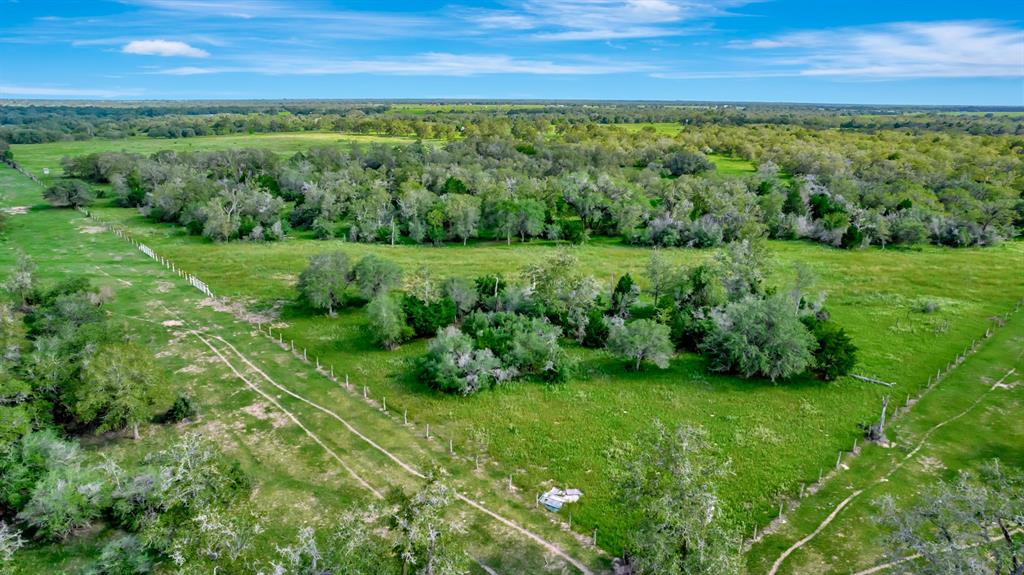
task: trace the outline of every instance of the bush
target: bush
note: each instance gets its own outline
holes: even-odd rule
[[[793,302],[782,296],[777,295],[762,299],[752,295],[712,311],[714,326],[701,346],[701,350],[705,353],[714,371],[733,371],[745,377],[762,376],[774,380],[800,374],[813,364],[812,350],[816,347],[816,340],[798,317]]]
[[[17,517],[34,529],[39,538],[51,540],[62,540],[69,536],[74,530],[87,526],[100,515],[99,499],[101,484],[77,466],[62,466],[51,470],[33,487],[31,499]]]
[[[393,350],[401,343],[413,335],[413,329],[406,324],[406,316],[401,304],[397,301],[393,295],[385,293],[377,296],[370,303],[367,309],[369,330],[375,342],[386,349]]]
[[[143,575],[151,572],[154,563],[149,556],[143,543],[138,537],[129,534],[121,536],[109,542],[103,547],[100,557],[87,573],[91,575]]]
[[[603,311],[597,306],[593,306],[588,313],[588,321],[584,331],[584,336],[581,342],[582,346],[587,348],[596,349],[605,347],[609,334],[609,330],[606,318]]]
[[[813,364],[812,371],[822,379],[830,381],[847,374],[851,371],[856,363],[857,348],[843,328],[830,321],[822,321],[813,316],[805,316],[802,321],[811,331],[817,342],[817,347],[813,353]]]
[[[671,154],[664,160],[663,165],[666,170],[673,176],[690,175],[715,169],[715,165],[702,154],[695,152],[682,151]]]
[[[437,333],[441,329],[454,323],[456,318],[456,306],[450,297],[444,297],[431,303],[427,303],[416,297],[407,294],[403,297],[402,308],[406,316],[408,324],[417,337],[426,337]]]
[[[428,345],[427,353],[419,362],[420,379],[433,387],[444,392],[469,395],[494,384],[500,367],[500,362],[489,349],[475,350],[473,339],[454,327],[449,327],[439,333]]]
[[[530,317],[507,312],[487,313],[477,312],[468,317],[463,326],[464,332],[473,338],[475,349],[489,349],[500,359],[503,367],[513,370],[518,374],[535,375],[547,381],[562,381],[567,377],[570,367],[568,359],[558,342],[562,330],[542,318]]]
[[[673,351],[669,327],[651,320],[643,319],[627,323],[617,323],[610,328],[607,347],[610,352],[615,356],[630,362],[635,370],[640,370],[643,361],[648,361],[663,369],[667,368]]]
[[[714,321],[702,311],[693,311],[687,308],[673,310],[669,318],[670,337],[676,349],[683,350],[698,351],[702,342],[714,328]]]
[[[171,406],[158,420],[163,423],[177,423],[186,419],[190,419],[195,417],[197,413],[195,406],[192,401],[188,396],[179,394],[175,399]]]
[[[44,199],[54,207],[69,207],[76,208],[90,205],[95,199],[95,195],[91,188],[83,181],[75,179],[59,181],[45,190],[43,194]]]
[[[49,471],[58,467],[77,465],[80,459],[80,452],[77,444],[63,440],[52,430],[44,430],[31,433],[22,437],[20,441],[8,446],[0,455],[0,475],[3,479],[0,483],[0,508],[17,511],[23,508],[31,498],[36,485]]]

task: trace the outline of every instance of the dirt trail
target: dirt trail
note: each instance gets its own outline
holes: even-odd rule
[[[869,484],[866,488],[856,491],[839,503],[814,531],[782,552],[773,564],[767,575],[776,575],[783,562],[794,552],[812,540],[831,523],[840,512],[850,503],[865,491],[887,481],[894,473],[900,469],[917,453],[922,449],[935,431],[959,419],[967,414],[980,404],[991,392],[999,388],[1006,379],[1016,371],[1012,367],[1006,374],[984,392],[969,406],[959,413],[935,425],[928,429],[914,448],[904,458],[891,468],[885,474]]]
[[[383,499],[383,494],[374,488],[351,467],[333,450],[324,443],[320,438],[301,423],[296,416],[287,410],[274,398],[260,389],[248,379],[214,346],[205,338],[193,329],[189,332],[194,335],[200,340],[240,379],[250,388],[276,407],[298,426],[315,442],[319,445],[347,471],[348,471],[357,482],[379,499]]]
[[[253,363],[233,345],[221,337],[215,335],[211,337],[223,343],[243,362],[262,377],[270,384],[290,396],[330,416],[339,422],[352,433],[389,458],[406,471],[418,478],[427,478],[424,474],[363,434],[336,413],[294,392],[278,383]],[[592,571],[581,562],[570,556],[559,547],[513,521],[502,516],[460,493],[456,493],[457,498],[477,510],[487,515],[533,541],[551,553],[563,559],[575,567],[585,575],[593,575]]]

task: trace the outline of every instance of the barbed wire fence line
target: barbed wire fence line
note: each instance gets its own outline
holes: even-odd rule
[[[349,374],[336,374],[334,366],[321,362],[319,356],[310,354],[306,348],[296,347],[293,340],[285,340],[280,328],[275,331],[272,324],[268,324],[265,332],[261,322],[256,321],[257,330],[300,361],[314,367],[318,374],[337,385],[357,399],[361,396],[363,401],[392,421],[401,414],[401,425],[414,432],[419,427],[407,407],[395,405],[388,406],[386,395],[381,395],[379,402],[368,385],[363,384],[361,394],[350,380]],[[130,244],[141,253],[184,280],[204,295],[213,299],[218,299],[207,283],[194,274],[185,271],[171,259],[161,255],[151,247],[135,238],[123,227],[103,220],[84,207],[77,207],[78,211],[85,217]],[[423,439],[431,443],[443,446],[447,444],[446,454],[454,460],[467,464],[472,463],[477,470],[482,462],[486,464],[493,459],[469,448],[471,441],[467,440],[465,451],[461,449],[455,435],[439,433],[436,427],[432,430],[430,424],[423,424]],[[515,473],[507,473],[500,482],[511,495],[525,493],[525,488],[515,485],[513,481]],[[562,529],[571,529],[554,514],[547,519]]]
[[[933,375],[929,376],[926,384],[919,389],[916,395],[907,394],[904,405],[895,407],[889,419],[890,422],[906,416],[918,402],[971,356],[977,353],[983,343],[995,335],[996,331],[1005,326],[1012,316],[1019,312],[1024,306],[1024,297],[1015,303],[1010,311],[988,317],[988,325],[985,332],[960,351]],[[799,506],[802,499],[817,492],[831,479],[850,467],[842,462],[856,456],[862,451],[855,437],[853,446],[849,451],[839,450],[836,465],[827,472],[820,470],[818,480],[809,484],[801,484],[798,494],[794,497],[792,494],[780,497],[778,515],[760,530],[755,522],[752,534],[749,538],[744,536],[743,548],[748,549],[766,536],[771,535],[786,523],[786,513],[793,511]]]

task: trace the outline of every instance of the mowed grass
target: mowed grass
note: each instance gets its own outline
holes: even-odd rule
[[[865,490],[815,538],[787,558],[779,572],[795,574],[848,573],[867,569],[885,561],[884,532],[874,521],[877,511],[875,504],[884,495],[892,495],[901,507],[913,505],[923,491],[932,487],[941,479],[953,481],[961,470],[976,470],[982,462],[998,458],[1003,466],[1024,469],[1024,427],[1020,421],[1024,400],[1024,314],[1017,311],[1006,326],[995,330],[995,335],[981,344],[979,349],[913,406],[911,411],[890,422],[886,435],[895,443],[891,448],[867,445],[858,457],[849,461],[850,469],[842,472],[822,489],[802,502],[779,531],[765,538],[748,553],[748,573],[765,573],[783,550],[813,531],[838,504],[857,490]],[[923,447],[908,460],[908,455],[923,442]],[[894,473],[885,480],[880,480],[894,468]]]
[[[217,294],[241,298],[256,308],[280,304],[285,336],[372,393],[454,441],[485,453],[513,471],[517,485],[534,494],[553,484],[581,488],[586,495],[573,511],[574,524],[584,534],[597,527],[601,544],[618,553],[627,526],[608,481],[606,452],[613,443],[648,428],[655,417],[671,425],[687,423],[706,426],[736,472],[720,486],[732,519],[748,530],[771,519],[780,496],[796,493],[801,483],[811,483],[859,433],[856,424],[874,418],[880,395],[914,393],[956,351],[984,330],[988,316],[1006,311],[1024,292],[1019,266],[1024,259],[1024,243],[1013,242],[989,249],[868,250],[849,252],[801,242],[770,242],[775,271],[771,283],[784,287],[798,261],[810,267],[820,279],[815,289],[828,292],[827,307],[861,348],[857,372],[897,383],[893,390],[846,378],[830,384],[804,379],[776,384],[708,373],[700,357],[683,353],[668,370],[625,371],[622,363],[599,351],[581,350],[567,343],[580,362],[578,377],[561,386],[520,383],[467,398],[444,396],[422,386],[411,375],[411,361],[424,351],[424,341],[408,343],[396,352],[380,351],[369,340],[362,309],[348,309],[332,319],[293,304],[296,278],[311,255],[340,249],[354,259],[373,253],[392,259],[408,271],[424,265],[439,279],[450,276],[474,277],[493,272],[511,277],[526,264],[551,256],[560,247],[540,241],[526,245],[483,242],[465,247],[384,246],[294,238],[278,244],[211,244],[167,225],[155,225],[124,209],[96,209],[99,216],[121,222],[137,237],[209,283]],[[643,269],[651,251],[607,240],[573,248],[583,268],[607,283],[628,271],[644,286]],[[711,251],[676,249],[663,252],[682,266],[713,256]],[[930,315],[917,311],[925,301],[939,302],[940,310]]]
[[[200,419],[174,426],[146,425],[139,443],[115,434],[83,439],[90,457],[106,455],[138,461],[147,453],[164,447],[186,431],[200,431],[224,447],[254,479],[255,491],[250,505],[266,514],[269,535],[262,544],[266,559],[272,557],[274,546],[290,543],[299,527],[308,524],[329,530],[343,510],[368,499],[368,493],[300,428],[253,391],[191,332],[196,329],[211,340],[218,335],[233,343],[273,379],[337,413],[384,448],[423,471],[441,464],[450,472],[459,491],[540,534],[596,569],[605,565],[607,560],[566,534],[534,506],[531,494],[504,490],[506,471],[485,456],[480,462],[467,450],[450,456],[445,438],[434,432],[428,441],[419,422],[403,426],[398,411],[381,412],[378,404],[364,401],[356,388],[348,392],[298,359],[294,352],[255,331],[250,323],[218,310],[195,289],[80,213],[39,205],[39,187],[7,167],[0,169],[0,207],[31,206],[30,212],[13,216],[0,251],[0,275],[14,266],[17,247],[32,256],[38,267],[38,278],[44,286],[73,275],[86,276],[113,296],[107,308],[113,323],[126,323],[147,349],[175,391],[186,391],[199,402]],[[420,482],[322,412],[271,387],[238,360],[232,361],[243,374],[273,396],[379,492],[396,486],[412,491]],[[463,504],[452,510],[468,527],[467,544],[473,556],[502,572],[560,572],[561,560],[549,558],[540,547]],[[75,573],[97,557],[101,546],[117,533],[100,525],[95,529],[77,535],[67,544],[34,546],[18,554],[18,573]],[[217,347],[230,358],[232,353],[218,342]]]

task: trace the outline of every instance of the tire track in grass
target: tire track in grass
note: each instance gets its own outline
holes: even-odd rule
[[[205,338],[193,329],[189,331],[206,345],[230,370],[250,388],[272,404],[289,418],[299,427],[315,442],[319,445],[347,471],[361,486],[369,491],[378,499],[383,499],[383,494],[374,488],[367,482],[334,451],[329,447],[316,435],[301,423],[296,416],[286,409],[274,398],[260,389],[248,379],[214,346]]]
[[[1015,368],[1010,368],[1007,373],[984,392],[969,406],[959,413],[929,428],[915,447],[901,460],[882,476],[869,484],[866,488],[854,492],[836,506],[833,510],[818,526],[813,532],[784,550],[773,564],[767,575],[775,575],[786,559],[794,552],[812,540],[832,522],[845,507],[866,490],[874,487],[884,482],[902,467],[923,448],[934,432],[966,415],[980,404],[992,392],[1000,387],[1007,378],[1015,372]]]
[[[366,436],[335,412],[304,397],[279,384],[253,363],[232,344],[220,336],[214,335],[210,337],[217,339],[229,348],[240,360],[265,379],[268,383],[292,397],[326,414],[341,423],[345,428],[393,461],[403,469],[417,478],[426,479],[424,474]],[[456,491],[456,498],[533,541],[551,553],[560,557],[575,567],[585,575],[593,575],[592,571],[581,562],[570,556],[558,546],[548,541],[510,519],[504,517]]]

